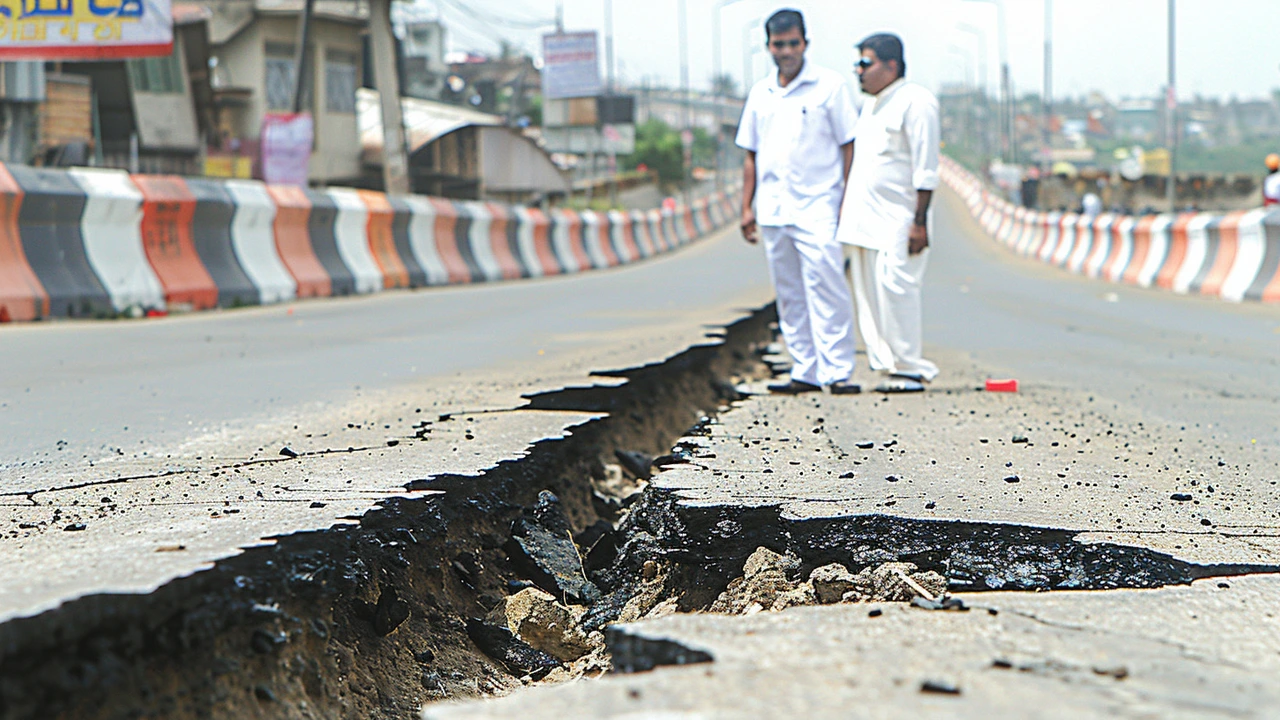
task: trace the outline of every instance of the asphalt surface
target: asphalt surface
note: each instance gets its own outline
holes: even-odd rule
[[[913,554],[942,557],[966,575],[961,585],[1005,591],[966,595],[971,613],[938,613],[897,605],[802,608],[745,617],[677,616],[624,626],[628,635],[705,652],[715,661],[557,688],[537,688],[496,701],[424,709],[430,718],[575,717],[1268,717],[1273,715],[1280,626],[1270,598],[1280,589],[1280,445],[1280,306],[1242,305],[1113,285],[1019,258],[986,237],[950,192],[942,192],[926,293],[926,345],[944,373],[923,395],[748,397],[689,443],[695,459],[657,475],[654,486],[676,493],[689,514],[730,518],[744,508],[776,508],[777,537],[794,551],[842,552],[852,568]],[[983,393],[983,381],[996,376],[1021,380],[1017,394]],[[880,381],[863,364],[855,375],[868,389]]]
[[[39,613],[69,599],[100,592],[145,592],[280,535],[351,522],[391,495],[406,495],[405,484],[440,474],[474,475],[524,454],[533,442],[556,437],[594,416],[585,413],[520,410],[529,394],[623,381],[590,375],[661,361],[707,339],[710,329],[735,321],[772,300],[763,256],[728,231],[665,257],[623,268],[562,278],[406,292],[142,321],[54,323],[0,327],[0,559],[0,620]]]

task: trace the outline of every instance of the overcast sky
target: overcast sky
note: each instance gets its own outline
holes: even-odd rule
[[[999,46],[996,4],[988,0],[800,0],[787,4],[763,0],[739,0],[723,8],[723,68],[740,82],[744,69],[743,28],[751,28],[752,72],[758,81],[770,66],[762,30],[753,26],[781,7],[794,7],[805,12],[811,41],[810,59],[852,77],[853,44],[874,31],[896,31],[905,41],[909,77],[932,88],[961,81],[979,82],[985,49],[987,85],[994,93],[998,86]],[[1166,78],[1167,0],[1055,0],[1054,5],[1054,96],[1078,96],[1096,88],[1113,98],[1157,95]],[[1178,96],[1261,97],[1280,86],[1280,0],[1178,0]],[[647,77],[656,84],[679,85],[680,57],[676,17],[679,0],[613,0],[616,62],[620,78],[634,84]],[[425,7],[437,7],[450,28],[451,50],[492,50],[501,36],[538,55],[541,31],[520,29],[482,20],[485,14],[510,19],[509,25],[554,18],[557,0],[416,0]],[[1007,16],[1009,64],[1017,92],[1039,92],[1043,84],[1044,0],[1003,0]],[[716,0],[685,0],[688,8],[691,86],[707,88],[714,64],[711,27]],[[600,30],[603,74],[604,0],[563,0],[566,30]],[[463,14],[468,7],[482,19]]]

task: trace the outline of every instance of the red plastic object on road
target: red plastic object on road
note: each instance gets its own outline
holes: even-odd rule
[[[1019,386],[1017,379],[987,379],[985,386],[986,392],[1003,392],[1014,393],[1018,392]]]

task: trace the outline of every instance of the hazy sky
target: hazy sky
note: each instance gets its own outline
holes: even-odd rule
[[[998,88],[999,46],[996,4],[990,0],[803,0],[787,3],[762,0],[739,0],[723,8],[723,68],[740,81],[744,70],[743,31],[781,7],[794,7],[805,12],[811,41],[810,58],[852,78],[853,44],[874,31],[893,31],[904,37],[909,77],[933,88],[947,82],[978,81],[984,38],[988,88]],[[1167,0],[1055,0],[1054,5],[1054,94],[1076,96],[1096,88],[1113,97],[1156,95],[1166,79]],[[1261,97],[1280,85],[1280,0],[1178,0],[1178,96]],[[620,76],[631,83],[647,78],[673,86],[679,83],[680,67],[676,0],[613,0],[616,61]],[[464,16],[462,7],[520,22],[554,18],[557,0],[416,0],[425,7],[438,6],[451,31],[451,50],[492,49],[503,36],[537,55],[541,31],[510,28]],[[1040,92],[1043,80],[1044,0],[1003,0],[1007,17],[1009,62],[1016,90]],[[707,88],[713,69],[712,20],[716,0],[688,0],[691,86]],[[567,30],[599,29],[603,59],[604,0],[562,0]],[[752,30],[753,72],[757,80],[772,66],[763,48],[763,30]]]

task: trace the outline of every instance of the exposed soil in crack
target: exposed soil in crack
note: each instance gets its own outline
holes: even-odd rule
[[[514,597],[537,589],[559,603],[599,603],[598,587],[585,573],[614,566],[613,522],[635,495],[617,491],[635,483],[621,468],[648,468],[648,459],[663,455],[686,429],[737,399],[736,383],[766,373],[759,350],[770,338],[771,307],[725,329],[721,342],[696,346],[659,365],[599,374],[627,381],[532,396],[532,409],[604,411],[609,416],[576,428],[567,439],[537,443],[523,460],[503,464],[479,477],[443,476],[416,483],[415,488],[442,492],[421,498],[390,498],[376,511],[329,530],[283,537],[144,595],[101,595],[82,598],[45,613],[0,624],[0,718],[266,717],[409,718],[430,700],[502,694],[549,673],[544,652],[496,626],[494,612]],[[584,571],[578,598],[567,593],[554,567],[556,549],[575,555]],[[577,672],[600,672],[608,663],[597,651]],[[558,522],[563,524],[565,542],[556,534],[539,535]],[[571,665],[564,656],[550,660],[561,670]]]

